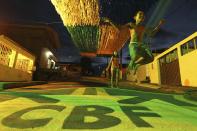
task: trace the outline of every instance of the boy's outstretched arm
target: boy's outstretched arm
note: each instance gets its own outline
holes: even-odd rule
[[[147,34],[150,36],[154,36],[159,30],[162,24],[163,25],[165,21],[166,20],[160,20],[159,24],[153,29],[149,29],[151,28],[147,29]]]
[[[131,22],[128,23],[123,26],[129,27],[127,28],[131,28],[130,29],[135,27],[135,24]]]
[[[104,24],[108,24],[112,26],[116,29],[119,30],[119,26],[112,22],[109,18],[105,17],[103,17],[100,19],[100,23],[101,25]]]

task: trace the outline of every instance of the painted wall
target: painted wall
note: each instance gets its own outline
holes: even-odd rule
[[[156,59],[151,63],[146,65],[147,70],[147,74],[150,78],[150,82],[154,84],[160,84],[160,79],[159,68],[159,64],[157,59]]]
[[[186,54],[182,55],[181,54],[181,46],[189,41],[197,38],[197,32],[194,33],[185,39],[176,44],[167,50],[155,57],[155,61],[154,62],[147,65],[148,70],[151,81],[151,83],[160,84],[160,75],[159,62],[157,62],[161,57],[167,54],[175,49],[178,49],[178,55],[180,70],[181,78],[181,82],[182,86],[190,86],[197,87],[197,53],[197,49],[194,50]],[[151,69],[152,67],[153,64],[153,69]]]
[[[0,65],[0,81],[31,81],[32,79],[32,74],[25,72],[23,72],[23,71],[12,68],[2,65]]]
[[[184,55],[179,58],[180,68],[181,77],[181,81],[183,86],[192,86],[197,87],[197,50],[193,50],[195,51],[189,52],[189,53]]]
[[[5,36],[1,35],[0,36],[0,46],[2,49],[0,55],[0,81],[31,81],[32,79],[32,75],[33,65],[35,60],[35,56],[34,56],[27,51],[27,50],[20,46],[20,45],[9,38]],[[3,50],[3,47],[13,51],[16,53],[14,53],[15,55],[11,57],[7,56],[9,55],[4,55],[6,52],[6,50]],[[9,60],[13,61],[11,65],[9,64],[3,63],[2,60]],[[25,60],[29,60],[29,64],[27,64],[23,61]],[[23,66],[26,65],[28,66]],[[10,63],[9,61],[8,63]]]

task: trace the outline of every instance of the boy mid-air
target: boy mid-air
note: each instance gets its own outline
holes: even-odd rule
[[[127,71],[129,73],[131,69],[132,71],[133,69],[135,75],[139,66],[150,63],[151,62],[154,60],[154,57],[150,49],[145,40],[147,36],[150,37],[154,35],[158,30],[159,28],[163,23],[163,21],[160,21],[158,25],[153,29],[147,28],[144,26],[142,24],[145,18],[144,13],[145,12],[139,11],[138,11],[134,17],[135,23],[131,23],[131,22],[124,25],[122,26],[126,26],[129,28],[130,34],[129,52],[130,54],[131,60],[128,66]],[[104,18],[102,19],[104,23],[108,23],[113,26],[117,29],[119,30],[120,26],[118,26],[113,23],[107,18]]]

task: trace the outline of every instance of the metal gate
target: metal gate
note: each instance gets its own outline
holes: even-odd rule
[[[161,84],[164,85],[172,85],[179,86],[181,85],[181,81],[180,70],[178,57],[177,50],[174,50],[172,51],[160,59],[160,72]]]

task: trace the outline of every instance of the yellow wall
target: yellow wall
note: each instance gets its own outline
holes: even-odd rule
[[[181,81],[183,86],[192,86],[197,87],[197,50],[193,50],[195,51],[189,52],[189,53],[184,55],[179,58],[180,68],[181,77]]]
[[[0,81],[31,81],[32,79],[32,74],[25,72],[23,72],[23,71],[12,68],[2,65],[0,65]]]
[[[150,78],[150,82],[154,84],[160,84],[160,79],[159,68],[159,64],[157,59],[156,59],[151,63],[146,65],[147,69],[147,73]]]
[[[161,84],[160,78],[160,74],[159,64],[158,60],[162,57],[175,49],[178,49],[178,54],[179,64],[180,68],[181,82],[183,86],[190,86],[197,87],[197,49],[182,56],[180,46],[197,37],[197,32],[194,33],[185,39],[176,44],[167,50],[155,57],[155,61],[147,65],[148,72],[151,80],[151,83]],[[152,70],[152,63],[154,68]]]

